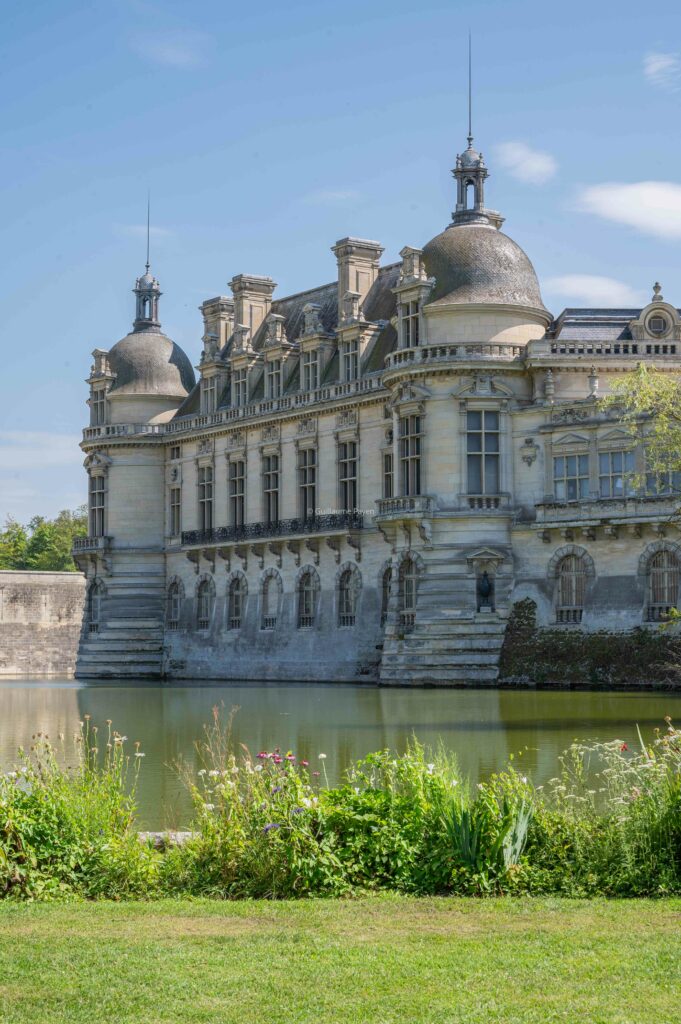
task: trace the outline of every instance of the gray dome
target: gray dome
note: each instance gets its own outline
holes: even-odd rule
[[[141,288],[147,288],[158,287],[158,283],[154,277],[147,271],[144,275],[137,280],[136,287]]]
[[[113,346],[108,354],[109,366],[117,378],[110,391],[121,394],[156,395],[184,399],[195,385],[194,371],[188,358],[181,348],[160,331],[144,330],[132,332]]]
[[[464,167],[476,167],[480,164],[481,158],[480,154],[469,145],[469,146],[460,157],[461,165]]]
[[[427,274],[436,281],[430,302],[464,303],[491,303],[519,305],[543,309],[543,303],[535,271],[528,257],[515,242],[490,224],[480,223],[451,225],[425,245],[423,253]]]

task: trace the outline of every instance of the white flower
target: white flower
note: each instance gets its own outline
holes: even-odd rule
[[[218,777],[221,773],[217,770],[212,770],[208,772],[209,777],[214,778],[214,777]]]
[[[450,782],[450,784],[453,788],[454,787],[458,785],[458,780],[454,779],[453,778]]]
[[[235,774],[239,772],[239,770],[238,766],[234,765],[233,765],[231,769],[231,771],[234,775]]]
[[[198,771],[198,775],[200,776],[204,776],[207,774],[205,769],[202,769]]]
[[[140,752],[136,752],[134,757],[141,758],[145,756],[145,753]]]
[[[327,755],[325,753],[321,753],[318,755],[319,759],[326,759]]]
[[[528,781],[526,776],[522,776],[521,779],[521,780],[523,783],[527,783],[527,781]]]
[[[205,803],[204,805],[204,809],[208,811],[210,811],[214,810],[214,804],[210,803]]]
[[[434,763],[430,763],[426,765],[429,774],[433,774],[434,768],[435,768],[435,764]]]
[[[260,772],[263,770],[263,766],[261,764],[257,764],[254,768],[255,773],[256,772]]]

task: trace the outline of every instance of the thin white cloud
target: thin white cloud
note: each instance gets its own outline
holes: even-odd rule
[[[597,215],[604,219],[627,225],[647,234],[666,239],[681,239],[681,185],[672,182],[658,181],[643,181],[629,184],[619,183],[605,183],[588,187],[578,199],[577,205],[580,210]]]
[[[78,436],[55,434],[48,432],[0,431],[0,472],[10,472],[40,469],[49,469],[59,466],[81,466],[84,456],[80,449]]]
[[[624,282],[605,276],[581,274],[569,274],[552,277],[543,281],[543,286],[547,292],[566,298],[569,304],[599,307],[636,307],[644,305],[650,297],[644,292],[633,288]]]
[[[146,224],[133,224],[123,225],[119,224],[114,226],[114,230],[119,234],[128,236],[146,238],[147,230]],[[169,229],[156,226],[150,226],[149,233],[151,239],[160,240],[172,237],[174,232]]]
[[[554,157],[548,153],[534,149],[522,141],[509,141],[498,145],[495,149],[496,155],[500,163],[511,175],[519,180],[534,184],[543,184],[552,178],[557,172],[558,165]]]
[[[183,70],[196,68],[206,64],[210,45],[210,38],[207,34],[196,31],[167,31],[150,34],[146,33],[130,38],[130,46],[140,57],[152,63]]]
[[[351,189],[338,189],[336,190],[321,190],[311,193],[304,197],[303,201],[309,204],[316,205],[328,205],[349,203],[359,199],[360,195],[358,191]]]
[[[643,62],[644,75],[652,85],[666,90],[676,92],[681,86],[681,60],[678,54],[674,53],[652,52],[645,55]]]

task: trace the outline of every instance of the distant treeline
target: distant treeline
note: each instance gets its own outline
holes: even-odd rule
[[[25,526],[11,517],[7,518],[4,529],[0,533],[0,570],[71,571],[78,571],[71,555],[73,537],[87,534],[87,506],[82,506],[74,511],[63,510],[53,519],[35,515]]]

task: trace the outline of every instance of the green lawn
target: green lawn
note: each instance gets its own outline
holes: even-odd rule
[[[564,1022],[587,1024],[670,1024],[681,1015],[681,900],[635,901],[412,899],[398,897],[340,901],[231,903],[177,901],[143,904],[0,905],[0,1020],[5,1024],[100,1024],[175,1024],[269,1022],[288,1024],[426,1024],[514,1024]]]

